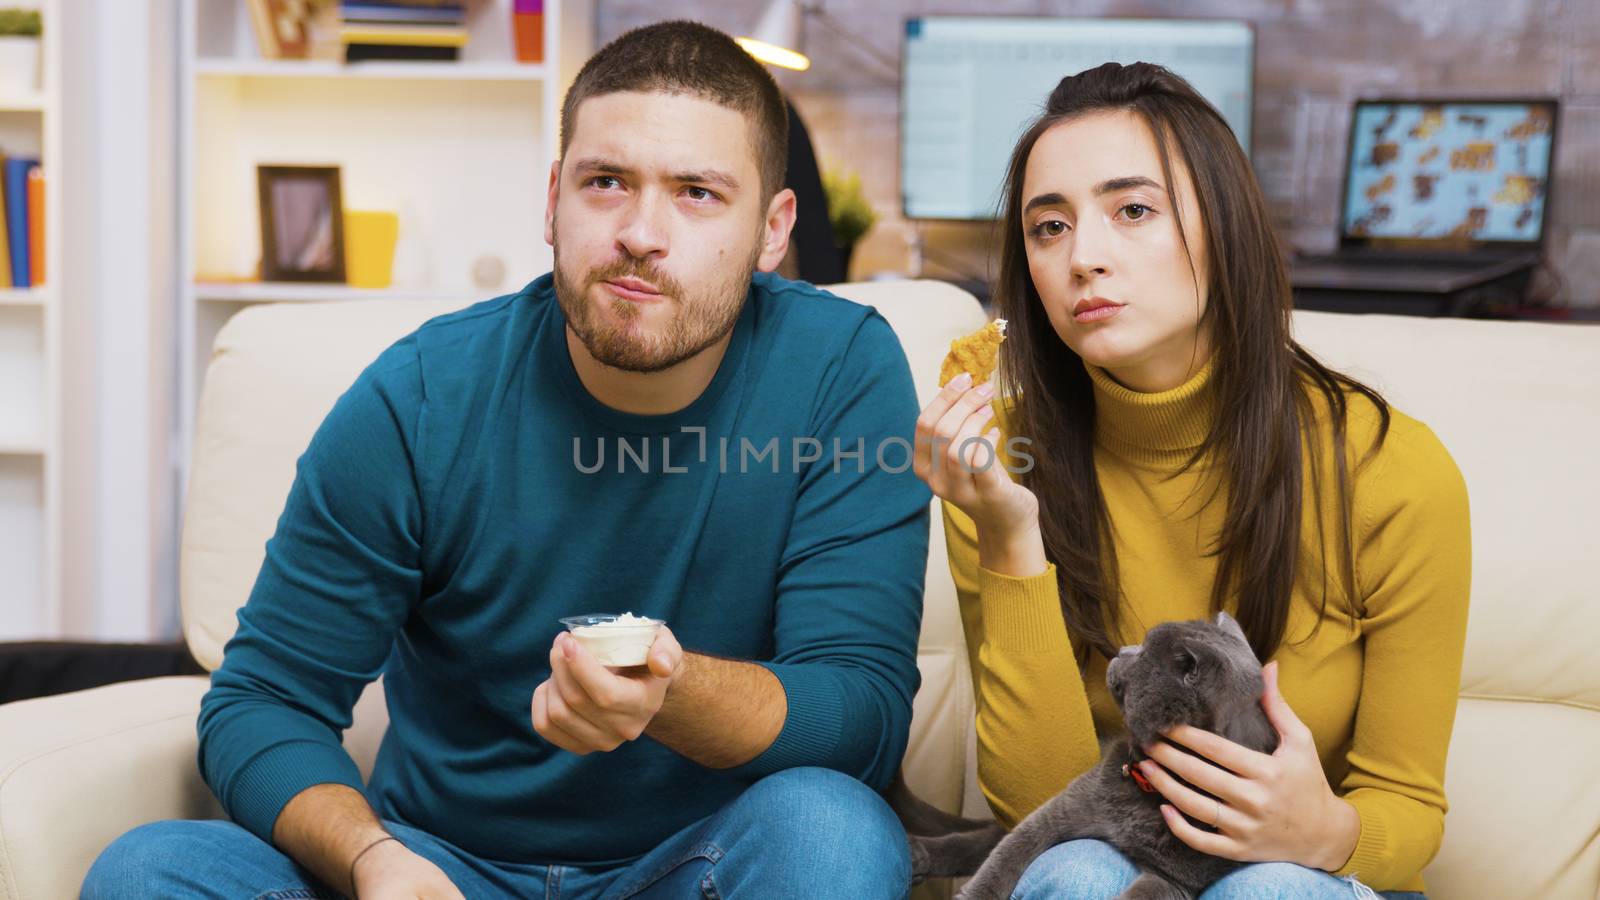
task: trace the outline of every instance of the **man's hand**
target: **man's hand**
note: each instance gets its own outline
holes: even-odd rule
[[[357,858],[354,870],[354,897],[358,900],[465,900],[463,894],[435,864],[405,847],[397,841],[384,841]]]
[[[668,688],[683,666],[684,652],[668,628],[662,625],[651,648],[646,665],[614,669],[603,666],[583,644],[566,632],[558,634],[550,653],[552,676],[536,688],[532,701],[532,718],[535,731],[553,744],[581,756],[596,751],[608,752],[640,736],[662,706]]]

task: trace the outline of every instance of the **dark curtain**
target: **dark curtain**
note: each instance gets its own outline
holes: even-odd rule
[[[844,281],[846,276],[842,252],[834,243],[820,172],[808,132],[793,103],[785,99],[789,123],[788,158],[785,184],[797,194],[797,219],[791,237],[791,253],[798,262],[798,278],[815,284],[831,284]]]

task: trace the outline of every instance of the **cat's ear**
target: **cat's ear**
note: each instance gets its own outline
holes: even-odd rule
[[[1187,685],[1193,685],[1199,680],[1201,661],[1199,654],[1190,646],[1183,646],[1179,651],[1179,664],[1182,674],[1182,680]]]
[[[1249,644],[1248,639],[1239,623],[1225,611],[1218,613],[1214,624],[1228,633],[1235,635],[1242,643]]]

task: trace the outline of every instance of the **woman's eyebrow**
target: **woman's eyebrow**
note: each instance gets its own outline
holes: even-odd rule
[[[1100,196],[1110,193],[1140,187],[1150,188],[1164,192],[1160,184],[1145,176],[1125,176],[1106,180],[1096,186],[1095,191],[1096,196]]]
[[[1157,182],[1145,176],[1125,176],[1105,180],[1093,188],[1096,196],[1139,187],[1150,188],[1164,193],[1164,188]],[[1050,192],[1038,195],[1028,200],[1024,207],[1024,214],[1030,213],[1037,207],[1066,205],[1066,198],[1059,192]]]
[[[1038,195],[1027,201],[1023,211],[1025,215],[1038,207],[1064,205],[1066,201],[1064,196],[1059,193],[1052,192]]]

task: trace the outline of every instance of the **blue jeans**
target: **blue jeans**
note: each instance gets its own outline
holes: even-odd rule
[[[1076,840],[1054,846],[1034,861],[1025,872],[1013,896],[1014,900],[1105,900],[1116,897],[1140,875],[1138,868],[1110,844],[1096,840]],[[1412,892],[1373,892],[1364,886],[1322,871],[1288,863],[1262,863],[1246,865],[1220,880],[1202,893],[1199,900],[1351,900],[1376,896],[1388,900],[1425,900],[1423,894]]]
[[[550,900],[649,898],[782,898],[793,897],[904,898],[909,891],[910,859],[904,831],[884,800],[861,782],[832,770],[799,767],[762,778],[724,808],[677,833],[633,863],[602,869],[483,860],[404,823],[385,820],[384,824],[405,846],[439,866],[467,898],[544,898]],[[284,854],[231,821],[174,821],[148,823],[118,838],[96,859],[81,889],[83,898],[210,897],[232,900],[287,900],[291,898],[337,898],[341,895]]]

